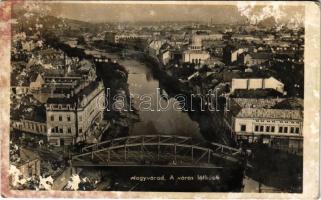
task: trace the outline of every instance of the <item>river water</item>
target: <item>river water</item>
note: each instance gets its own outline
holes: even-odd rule
[[[140,120],[137,122],[130,123],[128,133],[130,136],[135,135],[157,135],[161,134],[192,137],[196,143],[207,143],[203,137],[204,132],[212,134],[214,127],[211,119],[206,113],[188,113],[179,110],[180,106],[179,102],[175,99],[167,96],[166,90],[173,92],[171,87],[168,83],[164,86],[164,80],[159,81],[153,71],[143,63],[135,59],[127,58],[123,59],[115,58],[120,65],[126,68],[128,72],[128,80],[127,80],[129,92],[132,97],[131,101],[132,105],[136,109]],[[129,191],[127,190],[142,191],[215,191],[235,190],[239,191],[242,175],[238,165],[233,165],[233,169],[224,170],[219,166],[223,164],[218,162],[219,168],[214,170],[211,168],[181,168],[163,167],[161,168],[149,166],[125,167],[117,167],[99,168],[82,171],[82,177],[93,177],[97,176],[101,178],[101,182],[96,190]],[[166,176],[166,181],[147,181],[143,182],[130,179],[134,177]],[[197,179],[198,175],[205,175],[209,177],[220,175],[220,181],[200,180]],[[179,177],[193,177],[193,181],[179,181]],[[172,175],[176,176],[174,180],[168,179]],[[230,184],[230,179],[233,179],[232,184]],[[162,98],[163,95],[168,98]]]
[[[200,132],[199,124],[191,119],[187,113],[180,110],[180,106],[178,102],[175,98],[162,98],[162,94],[167,97],[165,89],[161,89],[159,82],[155,77],[154,79],[152,72],[145,64],[133,59],[127,59],[123,60],[119,60],[119,64],[125,67],[128,71],[128,78],[129,90],[132,97],[132,104],[138,111],[140,121],[134,124],[129,131],[129,135],[143,135],[166,134],[192,137],[198,140],[204,140]]]

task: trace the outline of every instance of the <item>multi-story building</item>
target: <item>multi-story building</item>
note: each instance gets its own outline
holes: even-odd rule
[[[91,134],[91,130],[96,122],[100,122],[103,118],[103,110],[98,106],[104,104],[104,90],[103,83],[94,81],[87,85],[79,86],[82,88],[77,88],[74,92],[70,92],[66,97],[60,98],[49,98],[46,104],[47,129],[48,129],[47,135],[49,143],[56,146],[66,145],[74,143],[80,141],[84,140]]]
[[[303,136],[302,132],[303,128],[303,107],[300,102],[300,100],[286,99],[282,99],[278,98],[274,99],[260,99],[238,98],[232,98],[230,101],[230,110],[225,112],[225,116],[232,134],[236,141],[245,141],[249,143],[254,143],[260,140],[273,147],[292,151],[298,153],[302,152],[302,146]],[[284,104],[292,105],[295,104],[300,105],[295,107],[288,107]]]
[[[128,41],[132,40],[143,39],[141,40],[146,40],[152,37],[152,35],[145,34],[127,33],[123,33],[119,34],[114,32],[107,32],[105,35],[105,39],[110,42],[115,43],[119,43]]]
[[[202,41],[207,40],[222,40],[223,38],[223,34],[217,33],[215,34],[197,34],[193,35],[192,39],[193,41],[198,40]]]
[[[191,50],[191,49],[183,52],[183,62],[186,62],[198,64],[202,64],[207,60],[211,57],[210,56],[209,52],[202,50]]]
[[[235,63],[239,60],[241,55],[245,52],[246,52],[246,49],[244,48],[237,48],[233,46],[228,45],[223,48],[223,60],[225,64],[231,64]]]

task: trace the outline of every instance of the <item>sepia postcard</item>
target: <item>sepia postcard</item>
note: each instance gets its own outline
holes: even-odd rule
[[[1,196],[8,198],[22,197],[43,198],[92,198],[237,199],[319,199],[320,41],[320,3],[311,1],[89,1],[17,1],[0,1],[0,112],[1,162]]]

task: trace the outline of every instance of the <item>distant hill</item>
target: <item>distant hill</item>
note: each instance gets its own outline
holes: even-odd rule
[[[269,28],[275,26],[277,24],[275,19],[273,18],[275,17],[271,17],[267,18],[261,21],[257,24],[259,27],[267,27]]]

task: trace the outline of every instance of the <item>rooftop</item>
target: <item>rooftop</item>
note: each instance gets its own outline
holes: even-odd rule
[[[203,50],[188,50],[184,51],[184,53],[188,53],[201,54],[208,54],[208,52]]]
[[[237,117],[244,118],[260,118],[277,119],[281,119],[302,120],[303,118],[303,112],[300,110],[296,110],[278,109],[274,109],[256,108],[243,108],[237,115]]]
[[[43,105],[31,95],[27,95],[18,100],[14,101],[12,101],[12,103],[10,107],[10,115],[11,119],[19,120],[20,119],[30,120],[38,122],[45,122],[46,118],[45,109]]]
[[[266,99],[262,98],[256,99],[258,98],[233,98],[233,100],[237,105],[237,107],[233,106],[233,110],[232,111],[236,117],[245,118],[259,118],[278,119],[282,119],[303,120],[303,107],[301,99],[296,99],[274,98],[270,98]]]
[[[251,53],[250,56],[254,59],[269,59],[273,56],[269,53]]]
[[[233,99],[240,107],[245,108],[271,108],[276,105],[276,104],[281,102],[286,99],[282,98],[270,98],[266,99],[260,98],[233,98]]]
[[[39,156],[33,152],[29,150],[22,148],[21,147],[18,151],[18,155],[17,155],[19,159],[12,160],[13,163],[12,164],[16,165],[18,167],[34,160],[39,159]]]
[[[95,81],[91,83],[78,92],[76,95],[68,97],[58,98],[57,97],[53,98],[48,98],[47,103],[50,104],[71,104],[76,103],[77,100],[78,102],[78,98],[80,99],[84,97],[82,96],[86,96],[88,95],[93,91],[99,86],[99,82]]]

